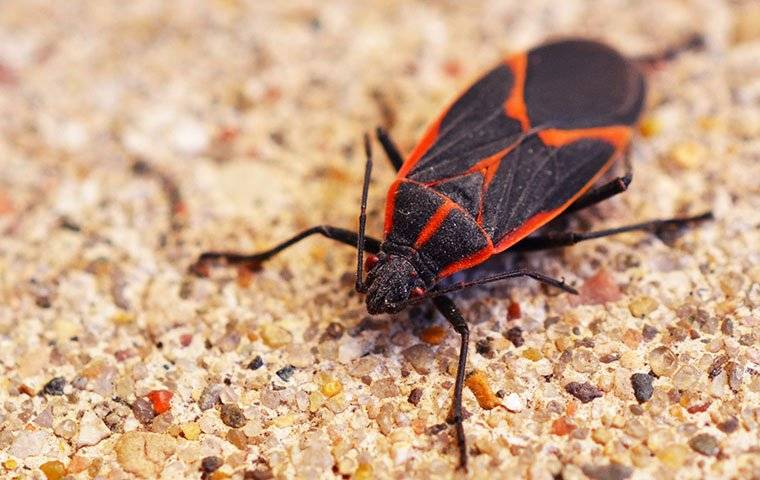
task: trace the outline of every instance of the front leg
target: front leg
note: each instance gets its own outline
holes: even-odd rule
[[[460,467],[466,471],[467,469],[468,455],[463,424],[462,405],[462,398],[467,360],[469,337],[469,328],[461,313],[452,300],[448,296],[442,295],[431,299],[438,310],[447,320],[452,326],[456,332],[460,334],[461,342],[455,384],[453,409],[454,415],[453,419],[456,427],[457,439],[460,455]]]
[[[319,234],[327,238],[356,247],[359,241],[359,235],[355,232],[345,229],[328,225],[320,225],[308,229],[288,239],[265,251],[249,254],[225,251],[221,252],[205,252],[199,256],[198,260],[190,267],[190,271],[200,276],[207,276],[208,265],[220,263],[242,266],[255,270],[260,268],[261,264],[289,247],[314,234]],[[379,252],[381,242],[375,238],[365,237],[364,242],[364,250],[373,253]]]

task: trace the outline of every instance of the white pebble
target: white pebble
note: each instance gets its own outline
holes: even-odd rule
[[[79,431],[76,442],[77,447],[90,446],[95,445],[112,434],[111,432],[99,417],[93,411],[87,411],[83,416],[80,423]]]
[[[509,411],[514,412],[519,412],[523,410],[525,406],[523,401],[520,396],[515,393],[511,393],[504,399],[504,405]]]

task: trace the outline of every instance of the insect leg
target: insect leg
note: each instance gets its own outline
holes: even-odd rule
[[[365,240],[366,212],[368,192],[372,168],[372,151],[369,137],[366,133],[364,136],[364,144],[366,159],[365,170],[360,208],[359,223],[359,230],[357,242],[357,265],[355,283],[355,288],[357,292],[366,293],[367,287],[363,279],[363,257],[365,246]]]
[[[529,237],[522,240],[510,248],[510,251],[531,251],[555,248],[573,245],[580,242],[632,231],[638,231],[651,232],[659,236],[675,232],[679,229],[696,223],[713,219],[711,211],[695,216],[651,221],[620,227],[592,232],[561,232],[540,236]]]
[[[461,313],[453,302],[449,297],[443,295],[431,299],[438,311],[444,316],[454,329],[460,336],[461,342],[454,390],[453,411],[453,420],[456,427],[457,439],[460,455],[460,467],[466,470],[468,457],[466,443],[466,438],[464,432],[462,412],[462,397],[467,359],[469,336],[469,328]]]
[[[607,183],[593,189],[584,194],[569,206],[563,213],[563,215],[569,213],[576,212],[594,205],[625,191],[626,191],[632,180],[633,174],[629,156],[627,154],[624,158],[625,172],[623,176],[618,177]]]
[[[221,263],[229,265],[239,265],[254,269],[260,268],[261,264],[287,248],[312,235],[319,234],[342,243],[356,247],[358,243],[358,233],[341,228],[327,225],[319,225],[303,231],[268,250],[251,254],[243,254],[235,252],[206,252],[200,255],[198,259],[190,268],[192,272],[202,276],[206,276],[208,264]],[[372,253],[379,252],[381,242],[375,238],[365,237],[364,249]]]
[[[705,44],[704,37],[699,34],[693,34],[682,42],[655,53],[647,55],[643,55],[635,58],[634,60],[643,67],[647,69],[654,69],[662,64],[672,60],[679,55],[687,51],[694,50],[698,50],[703,48]]]
[[[401,167],[403,163],[403,158],[397,147],[386,130],[379,126],[376,130],[376,135],[378,140],[381,144],[395,170],[398,171]]]

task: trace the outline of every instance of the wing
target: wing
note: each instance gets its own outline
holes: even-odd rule
[[[530,136],[522,141],[505,155],[491,168],[495,170],[490,182],[485,186],[477,221],[493,241],[494,253],[503,251],[558,215],[576,199],[584,193],[608,170],[627,142],[630,130],[622,126],[609,128],[581,131],[545,130]]]
[[[520,119],[509,116],[506,106],[511,97],[522,96],[522,84],[519,73],[525,69],[515,69],[508,61],[500,64],[477,81],[466,91],[429,127],[427,132],[399,171],[399,178],[405,178],[422,183],[436,182],[463,174],[469,170],[479,162],[509,147],[524,133]]]
[[[399,171],[396,181],[390,187],[386,205],[385,234],[400,245],[408,245],[423,252],[436,237],[457,251],[430,247],[426,256],[432,259],[442,276],[470,267],[509,247],[558,215],[593,185],[608,169],[628,144],[632,126],[640,116],[645,90],[643,77],[633,65],[612,49],[596,42],[574,40],[552,43],[507,59],[478,80],[433,123]],[[417,201],[396,203],[397,193],[412,184],[415,190],[438,199],[434,211],[423,214],[413,228],[396,228],[394,221],[421,208]],[[464,249],[455,239],[465,237],[465,229],[480,241]]]

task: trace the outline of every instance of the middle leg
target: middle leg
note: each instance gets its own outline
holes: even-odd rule
[[[650,221],[609,229],[592,232],[559,232],[541,236],[527,237],[511,247],[508,251],[532,251],[555,248],[573,245],[583,241],[600,238],[622,233],[636,231],[650,232],[660,235],[671,233],[686,226],[713,219],[712,212],[707,212],[694,216]]]
[[[469,336],[469,328],[463,316],[452,300],[447,296],[443,295],[432,298],[432,301],[439,312],[444,316],[461,338],[459,357],[454,390],[453,411],[453,420],[456,428],[457,440],[460,456],[460,467],[467,471],[468,454],[463,424],[462,403],[462,398],[468,350]]]

